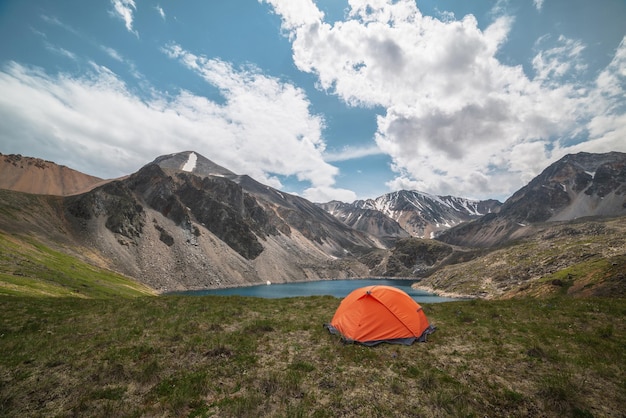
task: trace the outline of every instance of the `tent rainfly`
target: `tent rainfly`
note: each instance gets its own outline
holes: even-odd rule
[[[324,325],[330,333],[341,335],[343,340],[348,343],[357,343],[368,346],[373,346],[384,342],[398,344],[411,345],[414,341],[425,342],[428,335],[435,331],[435,327],[431,326],[421,306],[402,290],[389,286],[375,285],[356,289],[343,299],[336,311],[330,323]]]

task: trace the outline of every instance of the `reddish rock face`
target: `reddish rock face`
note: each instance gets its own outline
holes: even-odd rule
[[[0,188],[34,194],[66,196],[84,192],[107,181],[100,178],[88,175],[55,163],[37,158],[25,157],[13,154],[9,155],[0,154]]]

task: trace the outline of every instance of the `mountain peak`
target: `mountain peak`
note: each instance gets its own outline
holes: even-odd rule
[[[439,196],[419,191],[401,190],[382,195],[374,199],[358,200],[350,204],[341,204],[335,201],[319,205],[351,227],[379,236],[401,237],[405,234],[425,238],[432,238],[438,233],[460,223],[468,221],[489,213],[498,212],[501,203],[495,200],[479,201],[451,196]],[[381,223],[379,213],[389,218],[380,232],[378,227]]]
[[[595,154],[581,152],[576,154],[569,154],[547,167],[544,171],[515,193],[503,205],[497,215],[487,216],[449,231],[437,238],[449,244],[472,246],[491,246],[532,233],[533,229],[532,225],[557,221],[570,221],[584,217],[613,217],[626,215],[626,153],[614,152]]]
[[[152,163],[158,165],[163,169],[189,172],[203,177],[208,176],[233,177],[237,175],[229,170],[213,162],[195,151],[185,151],[183,152],[175,153],[161,156],[156,158]]]
[[[623,196],[626,192],[626,154],[617,152],[594,154],[581,152],[567,155],[551,165],[524,187],[519,190],[504,203],[501,213],[519,222],[541,222],[551,220],[569,220],[584,216],[622,216],[626,207],[626,201]]]

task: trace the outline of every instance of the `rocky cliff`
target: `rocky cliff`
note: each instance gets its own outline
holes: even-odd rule
[[[454,226],[480,217],[486,214],[499,212],[501,203],[495,200],[480,201],[451,196],[438,196],[416,191],[401,190],[383,195],[375,199],[359,200],[352,203],[332,202],[319,205],[351,227],[380,237],[388,242],[392,242],[397,239],[411,236],[421,238],[433,238],[443,231],[447,230]]]
[[[45,236],[50,224],[63,238],[64,245],[83,249],[74,252],[102,265],[128,275],[160,291],[244,285],[257,283],[280,282],[367,275],[369,269],[356,259],[362,254],[382,246],[376,239],[348,227],[308,201],[262,185],[247,176],[239,176],[192,152],[187,152],[158,158],[126,178],[110,181],[87,192],[67,197],[43,196],[34,200],[16,192],[5,192],[6,205],[26,199],[27,212],[19,203],[6,210],[25,222],[12,228]],[[17,212],[32,214],[27,219]],[[4,217],[4,225],[12,222]],[[189,164],[193,154],[194,166]]]
[[[580,153],[566,156],[548,167],[528,184],[512,195],[502,206],[497,214],[490,214],[472,222],[459,226],[441,234],[438,239],[448,243],[467,246],[491,246],[534,233],[533,225],[544,222],[565,221],[586,217],[617,217],[626,215],[626,154],[615,152],[601,154]]]

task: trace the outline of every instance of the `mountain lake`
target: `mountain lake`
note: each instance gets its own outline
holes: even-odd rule
[[[224,296],[233,295],[264,298],[279,298],[328,295],[338,298],[343,298],[356,289],[367,286],[376,285],[382,285],[391,286],[402,290],[408,294],[418,303],[436,303],[460,300],[455,298],[443,297],[410,287],[416,280],[390,279],[344,279],[342,280],[327,280],[304,282],[281,283],[240,287],[173,292],[168,294],[197,296],[210,295],[217,295]]]

